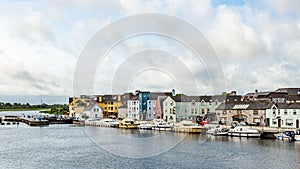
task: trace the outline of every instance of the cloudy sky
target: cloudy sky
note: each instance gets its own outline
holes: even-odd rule
[[[117,92],[132,91],[136,89],[159,91],[170,91],[173,87],[179,92],[184,92],[188,94],[210,94],[215,92],[236,90],[241,94],[258,90],[273,90],[280,87],[299,87],[300,63],[300,9],[300,0],[266,0],[262,1],[206,0],[199,1],[173,0],[162,1],[158,0],[126,0],[115,1],[109,0],[93,1],[70,0],[28,1],[1,1],[0,12],[0,95],[73,95],[73,82],[78,60],[90,40],[103,28],[125,17],[143,13],[161,13],[176,17],[191,24],[199,30],[212,46],[218,57],[218,64],[204,53],[200,53],[200,60],[207,60],[207,62],[200,62],[193,50],[184,45],[178,40],[158,35],[144,34],[128,38],[115,45],[104,56],[92,56],[105,58],[98,64],[94,77],[94,84],[90,86],[84,84],[87,88],[92,86],[94,94],[100,94]],[[217,85],[222,84],[222,89],[214,90],[213,80]],[[176,30],[183,25],[176,25],[165,29]],[[218,71],[225,77],[213,76]],[[126,32],[122,25],[116,30]],[[157,52],[165,51],[166,55],[157,54]],[[134,27],[138,27],[144,24],[138,23]],[[121,77],[129,81],[120,81]],[[147,53],[142,50],[153,50]]]

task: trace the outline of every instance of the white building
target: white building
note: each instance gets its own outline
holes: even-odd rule
[[[101,107],[96,103],[92,104],[91,104],[85,108],[85,110],[76,118],[88,118],[92,119],[97,118],[103,118],[103,111]]]
[[[266,125],[272,127],[291,128],[299,128],[300,110],[300,103],[279,103],[275,104],[275,102],[270,108],[266,110]]]
[[[162,117],[165,121],[170,122],[176,122],[176,104],[175,100],[173,100],[169,95],[168,97],[164,99],[163,104],[163,110],[162,115],[163,113]]]
[[[149,120],[153,120],[155,117],[155,112],[156,104],[156,100],[148,100],[147,103],[147,115],[146,119]]]
[[[128,100],[127,103],[127,114],[128,118],[135,119],[140,119],[139,114],[140,116],[139,111],[139,100]]]

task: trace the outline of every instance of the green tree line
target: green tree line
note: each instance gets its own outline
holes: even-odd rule
[[[68,110],[68,105],[66,104],[55,104],[49,105],[44,103],[36,105],[32,105],[28,103],[8,103],[0,102],[0,111],[5,111],[22,110],[43,110],[42,112],[54,114],[67,114]]]

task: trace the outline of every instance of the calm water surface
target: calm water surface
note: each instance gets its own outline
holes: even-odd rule
[[[241,138],[216,137],[212,137],[196,134],[181,134],[169,132],[140,131],[136,130],[123,130],[111,128],[77,127],[73,125],[52,125],[45,127],[30,127],[25,124],[20,125],[0,126],[0,168],[293,168],[298,169],[300,166],[300,142],[290,142],[274,140],[266,140]]]

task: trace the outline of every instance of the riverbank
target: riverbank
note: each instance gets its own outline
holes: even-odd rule
[[[0,112],[6,111],[4,112],[13,111],[47,111],[51,109],[39,108],[3,108],[5,109],[0,108]]]

